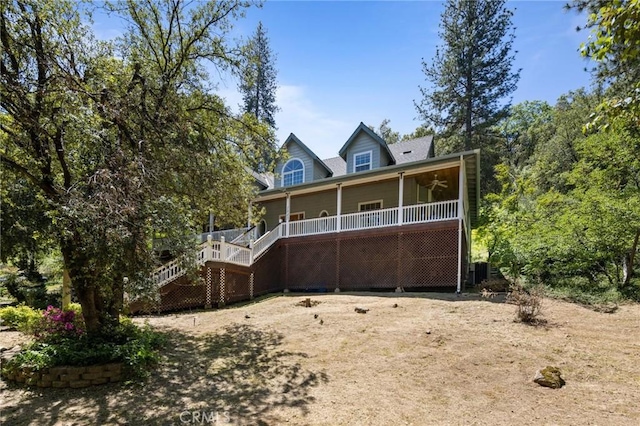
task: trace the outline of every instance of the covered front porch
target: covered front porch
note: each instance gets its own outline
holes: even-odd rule
[[[468,240],[471,226],[477,214],[477,154],[473,154],[447,158],[434,164],[425,163],[391,168],[370,173],[348,175],[311,185],[303,185],[269,191],[260,195],[255,202],[266,210],[258,225],[258,242],[268,233],[276,233],[283,238],[364,230],[369,229],[459,219]]]

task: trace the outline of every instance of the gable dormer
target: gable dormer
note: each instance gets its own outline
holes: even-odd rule
[[[305,183],[313,182],[315,180],[326,178],[332,176],[332,170],[297,137],[292,132],[280,149],[288,152],[288,158],[283,161],[278,161],[275,170],[275,188],[288,187]]]
[[[363,123],[361,122],[351,136],[339,151],[339,155],[345,160],[348,174],[370,170],[395,164],[395,159],[389,148],[384,140]]]

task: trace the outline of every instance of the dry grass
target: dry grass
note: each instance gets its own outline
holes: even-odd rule
[[[626,305],[613,314],[595,312],[564,302],[545,299],[545,327],[535,327],[514,322],[514,305],[505,304],[497,297],[487,301],[471,295],[408,294],[347,294],[310,296],[321,303],[304,310],[294,305],[309,296],[274,297],[261,302],[223,310],[148,318],[151,325],[171,331],[172,341],[156,377],[137,387],[102,386],[80,391],[37,390],[28,392],[2,383],[2,411],[0,423],[13,425],[178,424],[191,418],[186,411],[218,412],[218,424],[230,420],[232,424],[368,425],[429,424],[589,424],[634,425],[640,423],[640,356],[639,305]],[[559,366],[567,383],[562,389],[542,388],[531,381],[536,370],[547,365]],[[366,316],[353,312],[356,306],[370,309]]]

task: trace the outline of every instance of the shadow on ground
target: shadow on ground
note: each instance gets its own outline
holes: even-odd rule
[[[93,387],[81,390],[36,389],[25,393],[21,388],[2,386],[3,407],[0,423],[10,425],[100,424],[145,425],[216,424],[246,424],[257,425],[278,424],[282,422],[278,415],[278,408],[291,406],[304,416],[314,399],[310,394],[312,388],[328,382],[327,374],[303,369],[298,361],[308,356],[304,353],[283,351],[281,347],[283,336],[277,332],[259,330],[248,325],[231,325],[216,335],[193,336],[175,331],[168,331],[170,338],[161,363],[151,378],[142,384],[130,386],[110,385]]]

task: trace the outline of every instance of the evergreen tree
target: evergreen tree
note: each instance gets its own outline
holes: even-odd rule
[[[384,118],[377,130],[375,126],[369,125],[368,126],[371,130],[377,134],[388,144],[392,144],[396,143],[400,140],[400,136],[399,132],[393,131],[389,125],[390,119]]]
[[[453,142],[446,151],[477,148],[481,146],[489,128],[497,123],[508,114],[510,102],[501,102],[514,91],[519,77],[519,70],[512,72],[514,29],[511,22],[512,12],[505,7],[505,0],[487,1],[448,0],[442,16],[440,37],[443,43],[430,63],[423,60],[423,70],[431,87],[419,87],[423,97],[420,103],[414,102],[418,112],[427,124],[433,126]]]
[[[246,47],[246,58],[242,72],[239,89],[243,95],[243,112],[253,115],[258,121],[266,123],[272,128],[276,128],[274,115],[279,110],[276,104],[277,72],[275,65],[275,57],[271,50],[266,31],[260,21],[256,30]]]

